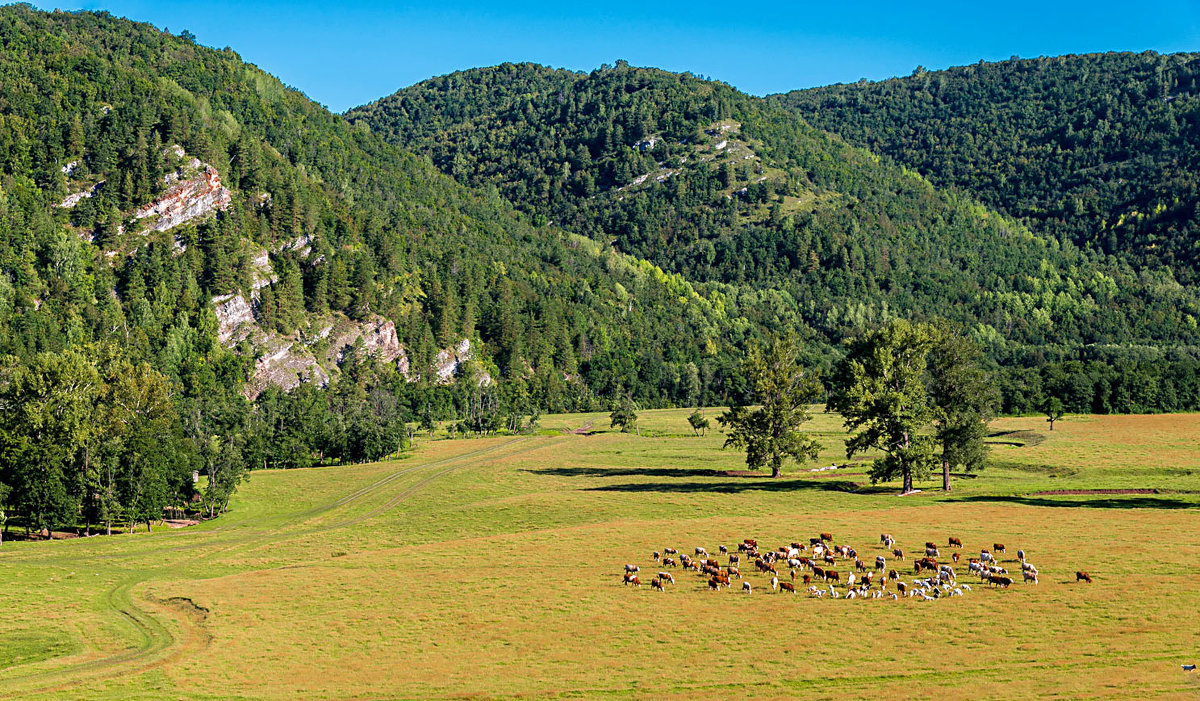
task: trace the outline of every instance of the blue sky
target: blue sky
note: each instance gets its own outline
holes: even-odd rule
[[[1113,50],[1200,51],[1200,0],[1147,0],[1143,2],[1068,2],[1012,0],[1002,3],[861,1],[725,3],[563,3],[449,2],[443,3],[269,2],[113,0],[77,3],[33,2],[42,9],[100,9],[178,32],[189,29],[203,45],[234,48],[239,54],[337,112],[364,103],[431,76],[507,61],[530,61],[585,71],[622,58],[632,63],[694,73],[723,80],[749,93],[764,94],[817,85],[910,74],[918,64],[931,69],[988,60]]]

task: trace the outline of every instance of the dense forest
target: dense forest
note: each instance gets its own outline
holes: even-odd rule
[[[983,193],[951,188],[796,117],[796,106],[753,98],[721,83],[618,63],[586,74],[511,64],[435,78],[339,117],[238,57],[237,53],[103,13],[46,13],[18,4],[0,8],[0,521],[33,529],[149,524],[165,507],[191,505],[215,516],[249,469],[380,459],[443,425],[454,435],[531,430],[542,411],[741,403],[750,398],[741,360],[747,347],[775,334],[798,339],[804,366],[828,373],[843,353],[841,344],[895,318],[941,318],[984,348],[1007,412],[1037,411],[1053,396],[1070,411],[1163,411],[1200,408],[1197,293],[1172,265],[1071,235]],[[308,359],[286,384],[263,374],[280,356]],[[471,348],[446,369],[447,348]]]
[[[941,71],[916,70],[910,77],[823,87],[774,96],[772,102],[787,107],[811,123],[919,171],[936,184],[958,188],[994,208],[1025,221],[1034,230],[1092,250],[1123,254],[1140,266],[1169,268],[1180,282],[1194,283],[1200,270],[1200,248],[1195,235],[1200,226],[1200,55],[1145,52],[1077,55],[974,64]]]
[[[732,299],[758,299],[743,311],[764,325],[812,329],[810,344],[830,348],[817,363],[836,355],[837,342],[896,315],[919,319],[943,315],[969,330],[1003,369],[1008,409],[1028,412],[1071,375],[1071,410],[1166,410],[1200,406],[1187,378],[1197,362],[1196,290],[1178,281],[1171,268],[1060,236],[1038,219],[1021,223],[986,210],[970,194],[939,191],[919,175],[812,127],[776,102],[749,97],[724,84],[619,63],[584,74],[519,63],[472,70],[432,79],[348,113],[348,118],[402,145],[428,154],[443,171],[474,186],[494,186],[530,215],[557,222],[692,279],[707,282]],[[1177,377],[1181,391],[1114,389],[1171,387]]]

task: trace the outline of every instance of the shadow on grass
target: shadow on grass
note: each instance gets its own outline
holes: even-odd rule
[[[806,490],[866,494],[896,493],[894,487],[864,485],[852,481],[823,478],[816,479],[772,478],[765,472],[760,476],[733,476],[726,470],[656,467],[604,468],[600,467],[563,467],[525,470],[533,474],[575,477],[608,477],[641,476],[661,478],[674,478],[680,481],[632,483],[591,487],[587,491],[654,492],[697,493],[709,492],[718,493],[736,493],[756,491],[772,492]],[[725,478],[725,481],[687,481],[687,478],[715,478]]]
[[[656,477],[724,477],[728,476],[725,471],[710,469],[699,469],[656,467],[609,468],[595,467],[563,467],[559,468],[529,469],[524,471],[534,474],[573,477],[651,476]]]
[[[977,495],[960,499],[966,502],[999,502],[1033,506],[1077,508],[1144,509],[1200,509],[1200,504],[1177,499],[1154,497],[1136,496],[1109,498],[1079,499],[1081,498],[1065,499],[1025,496]]]
[[[739,479],[735,481],[711,482],[692,482],[688,481],[632,483],[591,487],[585,491],[606,491],[636,493],[643,492],[684,493],[727,493],[760,492],[794,492],[804,490],[864,494],[895,494],[895,487],[870,486],[843,480],[829,480],[779,479],[765,478],[763,479]]]

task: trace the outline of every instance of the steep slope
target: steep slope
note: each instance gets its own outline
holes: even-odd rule
[[[1197,299],[1193,290],[1180,287],[1167,275],[1140,276],[1119,262],[1034,232],[959,195],[939,190],[915,172],[890,164],[796,118],[792,112],[717,82],[620,64],[584,74],[524,64],[472,70],[432,79],[350,112],[347,117],[398,144],[428,154],[441,169],[468,184],[495,186],[520,208],[696,280],[712,283],[767,325],[809,325],[831,342],[890,314],[947,316],[972,327],[1000,358],[1016,358],[1029,350],[1112,343],[1193,344],[1196,334]]]
[[[496,195],[466,190],[419,158],[345,122],[241,59],[231,50],[213,50],[151,27],[99,13],[41,13],[24,5],[0,8],[0,353],[19,357],[94,341],[114,341],[134,357],[149,360],[193,395],[245,389],[252,396],[270,382],[291,386],[304,377],[323,383],[356,343],[414,379],[444,380],[449,349],[469,340],[471,360],[496,378],[519,378],[546,407],[588,405],[593,395],[628,391],[654,402],[699,400],[698,365],[710,390],[721,393],[721,340],[730,328],[750,328],[682,279],[553,228],[531,224]]]
[[[917,170],[937,184],[956,187],[1050,235],[1104,252],[1126,254],[1138,265],[1169,266],[1182,282],[1195,282],[1200,268],[1200,250],[1194,240],[1200,221],[1200,54],[1161,55],[1148,52],[1091,54],[976,64],[874,83],[864,82],[797,91],[771,98],[816,125]]]

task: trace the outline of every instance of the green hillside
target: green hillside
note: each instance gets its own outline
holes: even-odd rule
[[[1195,294],[1180,287],[1170,301],[1159,292],[1172,281],[1139,277],[1131,268],[1098,252],[1084,252],[982,207],[966,197],[938,190],[915,172],[892,165],[794,117],[790,112],[716,82],[618,63],[584,75],[526,64],[472,70],[432,79],[348,113],[349,119],[406,147],[429,154],[436,165],[466,184],[496,187],[519,208],[698,281],[717,283],[731,295],[772,296],[765,324],[810,326],[832,342],[889,314],[947,316],[976,329],[981,338],[1000,349],[1136,342],[1190,344],[1195,336]]]
[[[1036,231],[1098,251],[1127,255],[1136,264],[1153,268],[1165,265],[1181,282],[1194,283],[1200,270],[1200,248],[1195,235],[1200,228],[1200,123],[1200,54],[1161,55],[1148,52],[1092,54],[984,63],[931,72],[920,70],[905,78],[802,90],[771,98],[774,103],[788,107],[813,124],[913,168],[940,185],[955,187],[1023,221]]]

